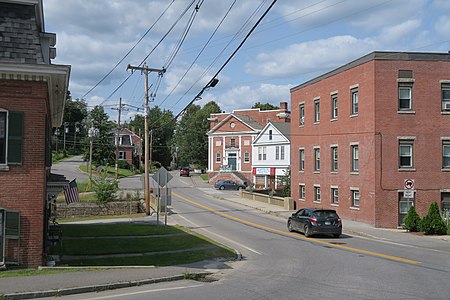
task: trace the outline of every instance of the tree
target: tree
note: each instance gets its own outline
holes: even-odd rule
[[[178,149],[177,153],[178,157],[178,164],[181,165],[195,164],[200,168],[206,168],[208,161],[208,138],[206,134],[210,128],[210,123],[207,119],[213,113],[218,113],[222,111],[216,102],[211,101],[202,108],[197,105],[191,105],[182,117],[177,126],[175,137],[175,144]]]
[[[258,108],[262,111],[267,110],[275,110],[280,108],[277,106],[271,105],[273,104],[267,103],[263,104],[259,102],[256,102],[252,107],[252,109]]]
[[[98,165],[114,164],[115,160],[114,133],[113,129],[115,124],[109,120],[109,116],[104,112],[104,108],[101,106],[95,106],[91,111],[88,118],[86,126],[89,128],[93,128],[97,131],[97,135],[93,139],[93,149],[92,158],[93,164]],[[87,161],[89,157],[89,137],[84,139],[84,156]]]
[[[290,197],[291,193],[291,170],[289,166],[284,172],[284,176],[280,176],[278,179],[278,184],[282,186],[283,186],[283,188],[281,192],[283,197]]]
[[[440,214],[438,205],[435,201],[430,205],[429,209],[428,214],[422,219],[420,227],[421,227],[421,231],[422,231],[426,234],[438,234],[442,235],[447,233],[447,229],[445,224]]]
[[[415,232],[419,231],[420,227],[421,218],[420,217],[417,213],[414,206],[411,206],[404,220],[405,226],[406,229],[411,232]]]

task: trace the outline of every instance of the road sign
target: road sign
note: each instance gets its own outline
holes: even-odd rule
[[[405,179],[404,184],[405,189],[410,190],[414,189],[415,185],[415,183],[413,179]]]
[[[405,189],[403,192],[403,198],[414,198],[414,192],[416,191],[409,189]]]
[[[174,177],[163,167],[161,167],[152,177],[159,185],[159,186],[163,187]]]

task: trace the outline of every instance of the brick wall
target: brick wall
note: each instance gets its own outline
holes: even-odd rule
[[[47,84],[43,82],[0,80],[0,108],[24,113],[23,164],[18,166],[11,165],[9,171],[0,171],[0,207],[13,210],[19,210],[21,219],[20,227],[21,231],[20,235],[21,245],[20,261],[23,266],[34,267],[42,264],[43,247],[44,211],[44,203],[46,187],[45,154],[45,121],[47,113]]]

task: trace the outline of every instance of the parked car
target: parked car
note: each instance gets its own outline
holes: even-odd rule
[[[190,169],[187,167],[182,167],[184,168],[180,168],[180,170],[179,175],[182,176],[188,176],[189,178],[190,174]]]
[[[243,184],[239,184],[231,180],[225,180],[223,181],[219,181],[215,183],[215,188],[220,190],[229,189],[234,190],[245,189],[247,186]]]
[[[340,218],[335,210],[325,209],[303,208],[294,213],[289,217],[287,225],[289,231],[298,231],[304,233],[305,237],[308,237],[314,234],[327,234],[331,235],[336,238],[340,237],[342,233],[342,223]]]

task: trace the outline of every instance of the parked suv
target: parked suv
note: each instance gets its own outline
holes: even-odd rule
[[[189,178],[190,174],[190,169],[187,167],[182,167],[184,168],[180,168],[180,176],[188,176]]]
[[[327,209],[323,209],[303,208],[292,214],[288,221],[287,226],[289,231],[299,231],[303,233],[307,237],[308,237],[314,234],[329,234],[336,238],[340,237],[342,233],[342,223],[340,218],[335,210]]]

